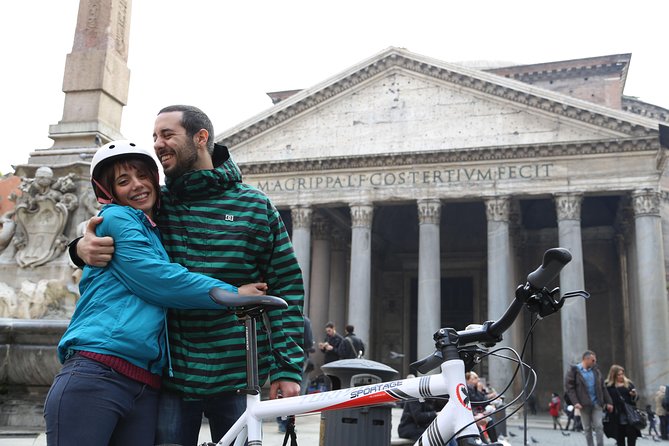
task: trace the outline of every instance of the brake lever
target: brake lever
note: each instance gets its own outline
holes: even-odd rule
[[[571,298],[576,297],[581,297],[585,299],[587,299],[590,297],[590,293],[584,290],[577,290],[575,291],[571,291],[564,294],[562,298],[563,299]]]
[[[590,297],[589,293],[583,290],[569,291],[559,298],[559,286],[550,291],[545,288],[534,294],[527,300],[526,305],[531,312],[538,314],[539,319],[542,319],[560,310],[563,306],[566,299],[576,297],[582,297],[586,299]]]

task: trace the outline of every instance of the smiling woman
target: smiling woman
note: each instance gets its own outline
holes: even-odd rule
[[[99,202],[105,204],[114,203],[142,210],[151,219],[158,201],[159,188],[159,174],[157,165],[155,160],[149,151],[139,147],[135,143],[128,141],[117,141],[106,145],[96,152],[91,164],[91,181]]]
[[[115,203],[141,210],[151,218],[158,202],[158,194],[160,190],[158,168],[155,160],[149,151],[144,149],[129,141],[116,141],[106,145],[96,152],[91,163],[91,182],[99,202],[104,204]]]
[[[170,361],[167,345],[167,308],[200,309],[221,309],[207,295],[214,286],[234,293],[263,294],[267,285],[263,283],[247,284],[238,288],[213,278],[189,272],[185,267],[170,262],[155,224],[151,219],[159,204],[158,167],[150,152],[129,141],[114,141],[100,148],[94,156],[91,165],[91,177],[96,197],[105,205],[98,215],[104,218],[96,228],[97,236],[113,238],[114,253],[106,268],[86,266],[80,282],[81,295],[68,328],[58,345],[58,355],[63,366],[53,383],[45,404],[46,433],[49,445],[102,443],[111,445],[154,444],[159,392],[163,369]]]

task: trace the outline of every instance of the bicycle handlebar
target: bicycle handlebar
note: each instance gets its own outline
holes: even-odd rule
[[[537,289],[542,289],[552,280],[558,275],[562,268],[572,260],[572,256],[570,252],[563,248],[553,248],[545,251],[542,264],[533,272],[527,276],[527,282],[533,287]]]
[[[463,345],[471,343],[491,341],[497,342],[501,339],[501,335],[512,325],[522,308],[532,294],[542,290],[545,286],[549,284],[572,259],[570,252],[563,248],[551,248],[544,253],[542,264],[534,271],[527,276],[527,285],[517,287],[515,298],[505,312],[498,320],[482,326],[480,333],[478,330],[460,331],[458,333],[460,339],[459,344]]]
[[[439,339],[449,337],[449,330],[455,333],[450,334],[451,342],[460,347],[471,344],[483,343],[491,346],[502,340],[502,335],[513,323],[524,305],[534,296],[541,293],[544,289],[572,259],[570,252],[563,248],[551,248],[544,253],[542,264],[534,271],[528,275],[526,284],[517,287],[514,299],[503,315],[496,321],[487,321],[478,328],[468,330],[456,331],[445,328],[440,329],[435,335],[438,346],[438,350],[433,354],[412,364],[411,367],[422,373],[426,373],[440,365],[445,359],[439,348]],[[552,293],[545,293],[552,298]],[[557,306],[557,310],[561,306],[561,302]]]

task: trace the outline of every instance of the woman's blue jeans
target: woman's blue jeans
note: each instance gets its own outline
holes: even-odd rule
[[[76,355],[66,361],[61,370],[55,378],[46,399],[44,413],[48,446],[81,445],[140,446],[153,445],[157,418],[157,410],[159,391],[122,375],[107,366],[85,357]]]

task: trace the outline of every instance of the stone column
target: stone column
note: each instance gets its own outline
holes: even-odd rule
[[[519,252],[523,252],[526,242],[522,228],[520,204],[517,200],[510,199],[509,204],[509,220],[510,256],[509,281],[511,288],[508,290],[509,300],[515,296],[515,288],[521,283],[522,277],[519,273],[518,266],[520,262],[520,257]],[[524,338],[525,328],[525,322],[524,317],[519,316],[516,321],[509,330],[510,335],[509,338],[515,347],[519,347]],[[520,384],[517,380],[515,390],[520,394]]]
[[[312,325],[312,329],[321,334],[327,321],[331,319],[331,315],[328,313],[329,309],[330,261],[330,244],[328,222],[321,216],[317,214],[313,217],[312,228],[312,234],[313,244],[312,249],[310,297],[309,317],[311,318]],[[337,327],[339,331],[343,332],[343,329]]]
[[[642,372],[642,397],[650,398],[660,385],[667,384],[667,374],[669,370],[669,347],[667,343],[669,336],[669,313],[664,265],[664,254],[660,213],[660,197],[658,192],[648,189],[635,191],[632,195],[635,223],[638,283],[638,302],[639,322],[634,330],[640,331],[641,351],[638,357],[643,362],[639,368]]]
[[[373,344],[370,338],[371,312],[371,232],[373,213],[373,205],[368,203],[354,203],[350,205],[352,225],[351,240],[351,251],[348,318],[348,322],[355,326],[356,333],[370,349]]]
[[[559,242],[560,246],[569,250],[572,256],[572,261],[559,273],[561,294],[570,291],[584,289],[584,279],[582,245],[580,219],[582,195],[574,193],[566,193],[555,195],[558,223]],[[563,372],[566,372],[570,365],[580,361],[583,353],[588,348],[587,323],[585,300],[573,298],[566,301],[560,312],[561,319]]]
[[[347,260],[346,256],[347,240],[340,229],[336,228],[332,230],[332,237],[330,241],[331,252],[330,269],[329,294],[329,306],[328,313],[331,320],[339,327],[343,328],[348,322],[346,313],[347,305],[346,292],[347,274]]]
[[[621,302],[620,308],[623,319],[623,337],[626,341],[624,345],[624,359],[618,363],[625,364],[626,375],[634,377],[641,376],[640,364],[635,356],[640,350],[634,347],[634,343],[637,338],[637,333],[632,330],[634,324],[636,309],[630,299],[630,295],[636,295],[632,290],[631,284],[632,280],[630,273],[633,263],[630,259],[636,257],[630,253],[635,250],[634,237],[634,220],[631,205],[623,204],[621,200],[614,226],[618,229],[615,238],[617,259],[619,267]],[[608,328],[612,334],[620,331],[620,327],[614,326]]]
[[[485,200],[487,220],[487,240],[488,250],[487,255],[488,263],[487,267],[488,283],[488,320],[498,320],[507,308],[514,296],[513,291],[514,287],[510,280],[512,272],[512,254],[510,240],[510,200],[508,196],[492,197]],[[492,386],[497,389],[501,389],[512,380],[514,365],[510,361],[490,356],[489,364],[489,379]],[[514,347],[512,332],[508,331],[498,346]]]
[[[423,358],[433,353],[434,349],[433,335],[441,326],[441,288],[440,245],[440,230],[441,202],[437,199],[425,199],[417,201],[419,226],[419,241],[417,327],[417,359]]]
[[[310,206],[291,206],[292,230],[292,236],[291,238],[297,259],[302,271],[304,286],[304,312],[309,315],[309,294],[311,262],[311,232],[312,210]]]

